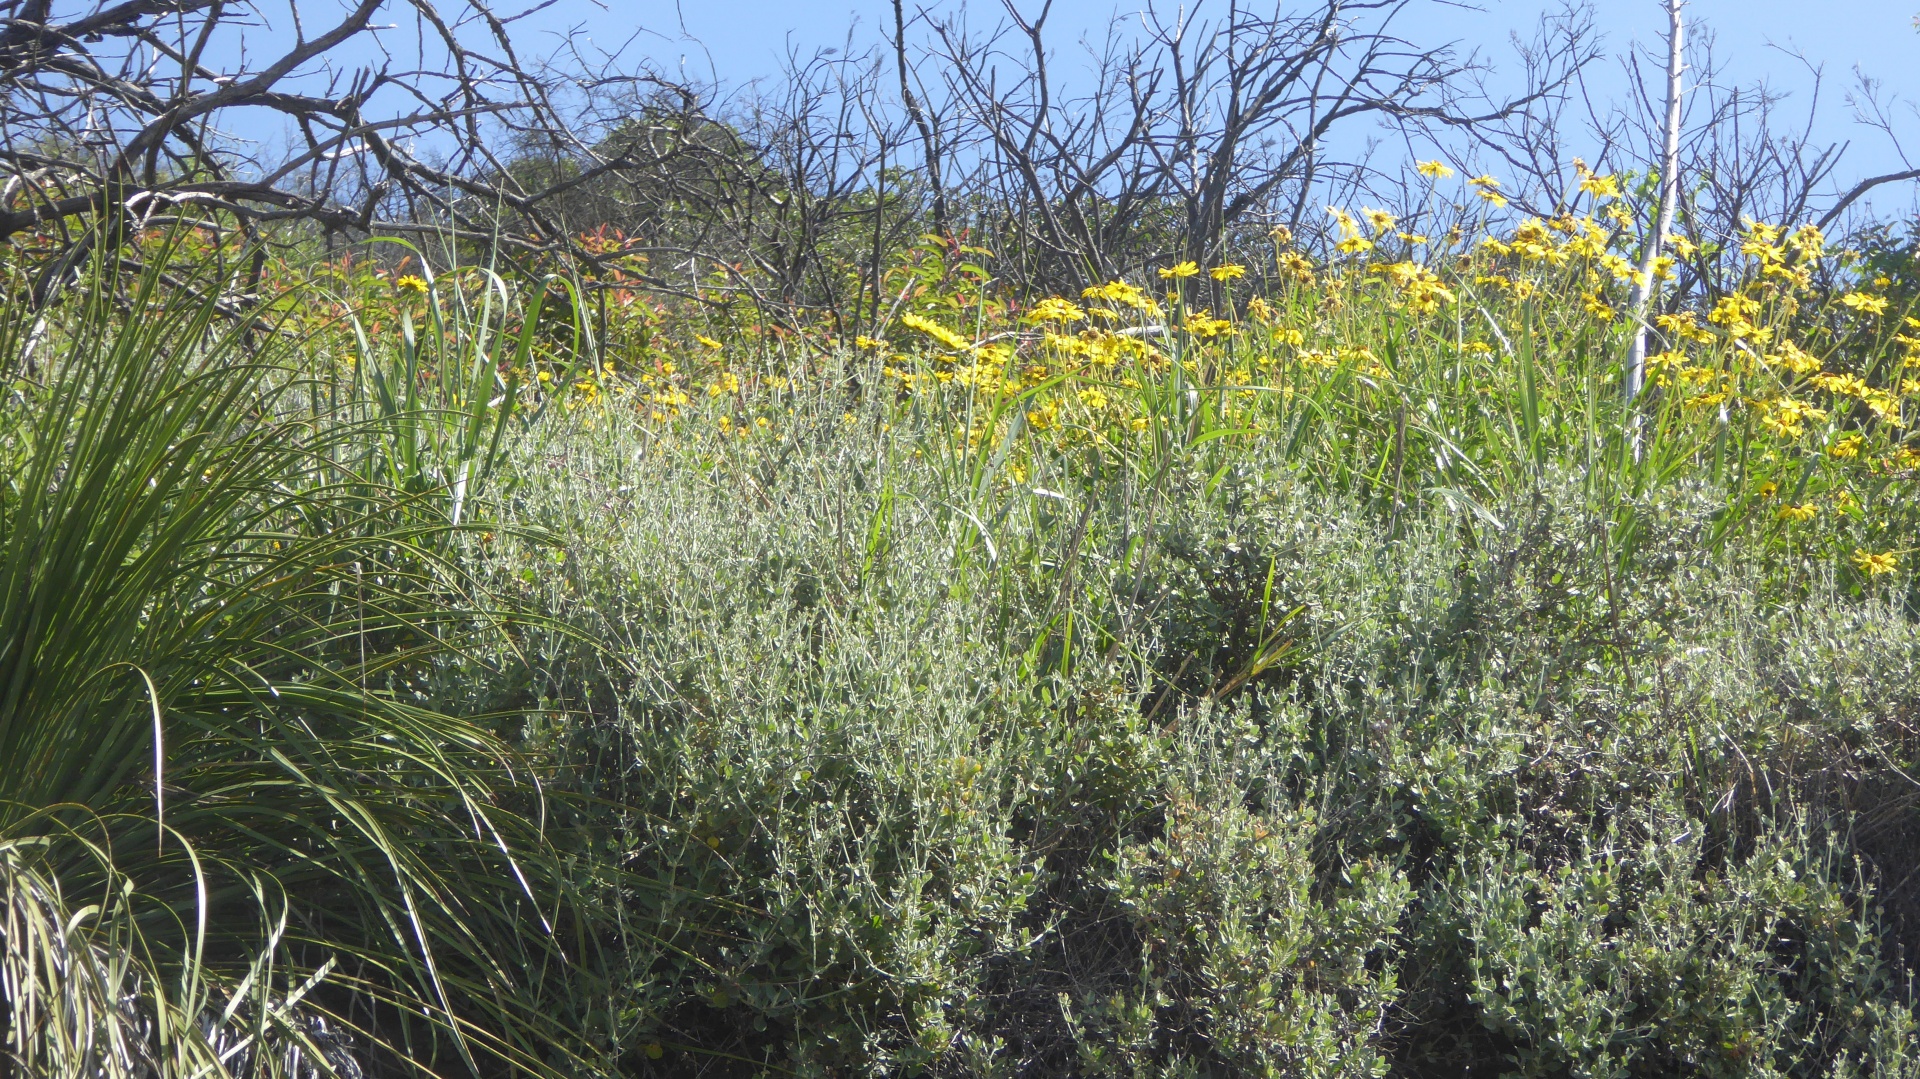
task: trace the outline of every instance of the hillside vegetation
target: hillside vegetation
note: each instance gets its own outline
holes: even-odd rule
[[[843,348],[697,323],[631,296],[595,329],[567,294],[455,267],[435,276],[337,264],[290,290],[266,332],[163,284],[10,322],[5,555],[9,759],[7,840],[9,1039],[25,1075],[427,1069],[593,1074],[1154,1075],[1912,1075],[1920,1060],[1907,956],[1920,931],[1914,864],[1916,715],[1909,287],[1889,252],[1828,251],[1817,233],[1755,226],[1739,238],[1748,283],[1701,311],[1663,315],[1647,393],[1622,395],[1617,237],[1591,216],[1527,222],[1498,237],[1409,238],[1379,213],[1332,264],[1269,248],[1278,284],[1249,297],[1243,266],[1185,266],[1022,305],[992,291],[967,250],[936,244],[900,256],[910,298],[884,336]]]
[[[1552,162],[1510,180],[1416,160],[1395,180],[1320,161],[1321,130],[1282,146],[1289,123],[1346,94],[1357,115],[1471,131],[1491,156],[1544,161],[1593,29],[1570,13],[1528,58],[1536,92],[1475,121],[1455,115],[1478,62],[1372,31],[1345,38],[1283,5],[1271,19],[1152,26],[1096,63],[1098,115],[1049,94],[1039,22],[989,38],[895,7],[895,54],[820,58],[730,112],[698,88],[635,75],[574,84],[513,54],[509,19],[439,23],[428,0],[409,0],[455,86],[408,120],[367,119],[386,70],[338,101],[275,86],[375,25],[372,0],[249,79],[188,69],[250,5],[123,4],[72,19],[1,8],[0,172],[0,717],[0,1079],[1346,1077],[1920,1079],[1920,238],[1849,210],[1881,176],[1806,219],[1833,160],[1772,133],[1702,76],[1710,118],[1686,164]],[[243,100],[307,124],[293,165],[251,172],[202,146],[206,123]],[[994,82],[1003,38],[1033,43],[1021,82]],[[1259,108],[1231,132],[1194,128],[1221,101]],[[411,158],[419,130],[452,139],[445,169]],[[608,110],[602,130],[567,112],[563,89]],[[1193,59],[1195,84],[1140,81]]]
[[[1906,950],[1915,939],[1911,524],[1903,301],[1887,278],[1824,295],[1806,284],[1823,255],[1815,233],[1749,232],[1752,285],[1704,312],[1671,316],[1648,396],[1623,404],[1605,233],[1579,217],[1478,245],[1472,257],[1311,266],[1282,249],[1289,285],[1239,304],[1233,265],[999,311],[960,285],[852,355],[712,342],[623,360],[577,387],[572,408],[517,449],[505,518],[558,544],[495,539],[485,564],[502,589],[611,649],[590,659],[562,634],[544,638],[539,697],[582,704],[539,723],[536,739],[625,808],[628,909],[632,1030],[646,1069],[688,1075],[761,1062],[818,1074],[1906,1074],[1917,1065]]]

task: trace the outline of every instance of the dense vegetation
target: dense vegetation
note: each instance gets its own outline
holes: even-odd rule
[[[1609,255],[1578,218],[1492,243],[1444,279],[1407,262],[1310,269],[1234,321],[1181,311],[1210,278],[1174,267],[1153,292],[1115,283],[1086,299],[1030,305],[1016,339],[979,328],[982,295],[931,296],[899,340],[857,354],[672,348],[594,383],[556,433],[526,443],[507,517],[565,542],[491,546],[490,572],[587,638],[619,642],[593,660],[555,635],[540,664],[546,699],[590,702],[534,736],[629,809],[628,866],[652,879],[624,913],[653,943],[627,949],[638,1057],[673,1075],[763,1063],[810,1072],[1073,1074],[1908,1074],[1917,1045],[1904,956],[1920,925],[1909,876],[1914,816],[1909,460],[1899,421],[1906,352],[1891,278],[1870,278],[1823,305],[1773,230],[1751,230],[1752,287],[1699,318],[1673,317],[1654,395],[1623,405],[1618,385],[1623,338],[1599,287],[1572,303]],[[1163,340],[1111,332],[1165,309],[1188,331]],[[725,901],[692,911],[679,889]]]
[[[801,112],[723,124],[665,86],[592,150],[627,162],[600,172],[537,146],[472,185],[552,182],[552,199],[498,197],[492,219],[423,209],[392,236],[347,244],[320,188],[273,232],[240,205],[296,206],[267,185],[139,226],[86,198],[9,218],[0,295],[0,1079],[321,1076],[1847,1077],[1920,1077],[1920,590],[1920,240],[1891,224],[1740,220],[1758,186],[1701,175],[1657,248],[1658,176],[1577,162],[1510,185],[1430,160],[1408,167],[1392,211],[1345,201],[1307,229],[1291,160],[1268,160],[1258,199],[1222,181],[1176,198],[1144,135],[1122,181],[1006,188],[1022,164],[987,136],[923,159],[821,180]],[[1259,64],[1322,48],[1311,21],[1259,22]],[[39,166],[30,191],[126,182]],[[54,68],[72,35],[6,46]],[[1648,333],[1644,390],[1628,385],[1635,330]],[[455,188],[392,157],[420,191]],[[346,124],[329,101],[285,102]]]
[[[957,246],[901,253],[912,298],[887,335],[846,350],[699,325],[634,297],[605,318],[564,290],[455,267],[436,276],[336,263],[240,323],[160,279],[9,320],[5,577],[7,980],[17,1074],[102,1074],[517,1069],[558,1074],[1129,1074],[1910,1075],[1920,1062],[1907,956],[1920,934],[1915,884],[1913,474],[1905,253],[1827,251],[1818,235],[1756,226],[1740,237],[1748,284],[1698,313],[1663,316],[1652,389],[1630,402],[1620,392],[1617,235],[1576,214],[1431,256],[1378,213],[1331,265],[1270,249],[1285,286],[1240,297],[1241,268],[1185,266],[1023,306],[995,293]],[[159,261],[204,260],[192,237]]]

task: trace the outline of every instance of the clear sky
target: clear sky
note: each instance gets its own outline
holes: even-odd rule
[[[1858,71],[1883,81],[1888,92],[1910,101],[1920,100],[1920,34],[1914,26],[1919,0],[1687,0],[1691,20],[1714,33],[1727,80],[1747,84],[1764,79],[1790,94],[1790,112],[1812,98],[1813,81],[1795,52],[1826,71],[1816,139],[1852,144],[1835,181],[1843,187],[1862,177],[1920,166],[1920,116],[1910,105],[1898,113],[1911,167],[1882,134],[1853,123],[1846,97]],[[847,43],[850,27],[856,48],[875,43],[891,24],[891,0],[550,0],[493,0],[497,9],[539,8],[512,24],[522,56],[543,55],[571,34],[577,43],[648,59],[666,68],[684,65],[687,76],[737,85],[777,73],[788,50],[802,54]],[[1556,0],[1417,0],[1394,28],[1400,36],[1422,44],[1454,42],[1478,50],[1496,65],[1510,58],[1509,35],[1531,29]],[[1606,49],[1617,54],[1636,44],[1659,49],[1665,28],[1660,0],[1591,0]],[[1102,28],[1117,13],[1138,12],[1145,0],[1053,0],[1050,36],[1058,52],[1057,72],[1077,59],[1080,35]],[[974,26],[993,24],[1004,14],[1000,0],[970,0]],[[1618,92],[1617,67],[1600,73],[1594,84],[1602,96]],[[907,0],[910,12],[923,5],[954,12],[967,0]],[[1224,0],[1185,0],[1186,7],[1224,8]],[[254,138],[271,138],[240,120],[235,131]],[[1023,12],[1036,12],[1043,0],[1013,0]],[[277,38],[287,29],[271,22],[258,33]],[[1179,7],[1183,0],[1161,0],[1162,10]]]
[[[789,42],[804,49],[838,44],[856,19],[871,32],[878,23],[891,21],[889,0],[605,0],[562,0],[543,21],[546,26],[578,25],[605,42],[620,41],[637,29],[659,37],[651,52],[664,58],[678,49],[703,66],[708,53],[721,76],[739,78],[771,71]],[[1857,63],[1886,78],[1907,74],[1920,58],[1920,38],[1912,23],[1920,0],[1688,0],[1691,17],[1714,28],[1725,46],[1753,76],[1779,70],[1776,46],[1796,48],[1841,75]],[[1473,4],[1416,3],[1403,32],[1409,37],[1499,46],[1511,30],[1531,24],[1550,5],[1536,0],[1481,0]],[[1614,44],[1655,40],[1665,27],[1657,0],[1595,0],[1598,23]],[[1051,21],[1062,29],[1098,26],[1114,13],[1139,9],[1140,0],[1054,0]],[[974,0],[975,17],[989,20],[1001,7],[991,0]],[[1018,0],[1022,11],[1038,11],[1038,0]]]
[[[1711,28],[1729,77],[1745,84],[1765,78],[1803,104],[1812,97],[1813,83],[1796,52],[1825,70],[1820,127],[1838,141],[1852,141],[1845,173],[1867,175],[1904,168],[1885,136],[1852,125],[1845,98],[1858,70],[1885,83],[1898,96],[1920,100],[1920,39],[1913,22],[1920,0],[1689,0],[1687,9],[1694,24]],[[627,41],[660,63],[686,63],[688,74],[739,82],[774,73],[788,48],[805,53],[843,43],[852,25],[858,41],[870,43],[881,26],[891,24],[890,0],[559,0],[528,33],[547,33],[574,26],[605,47]],[[1407,39],[1478,46],[1496,63],[1506,55],[1509,34],[1532,27],[1544,10],[1560,6],[1537,0],[1480,0],[1474,4],[1434,2],[1413,5],[1398,30]],[[1610,50],[1618,52],[1635,43],[1658,47],[1665,28],[1659,0],[1595,0],[1596,21]],[[1085,30],[1101,26],[1116,12],[1139,10],[1142,0],[1054,0],[1050,22],[1063,52]],[[1908,150],[1920,166],[1920,119],[1910,110],[1905,113]],[[976,23],[994,21],[1002,7],[994,0],[974,0],[971,7]],[[1040,0],[1015,0],[1023,11],[1038,11]]]

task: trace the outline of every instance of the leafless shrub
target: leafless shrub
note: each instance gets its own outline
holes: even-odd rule
[[[1004,6],[985,27],[954,7],[893,5],[884,40],[790,58],[780,76],[734,89],[693,84],[567,40],[549,55],[527,56],[518,18],[472,0],[360,0],[324,27],[303,22],[300,0],[0,0],[0,236],[38,235],[49,251],[35,285],[43,296],[99,244],[182,221],[245,234],[355,239],[382,232],[470,244],[526,266],[621,270],[620,281],[725,310],[739,305],[791,325],[827,323],[844,336],[873,329],[894,305],[888,262],[923,233],[969,236],[993,249],[1002,284],[1019,292],[1059,291],[1177,261],[1244,258],[1281,225],[1309,246],[1322,238],[1321,202],[1363,197],[1403,209],[1436,234],[1468,216],[1462,205],[1422,204],[1390,139],[1504,173],[1516,213],[1552,216],[1568,207],[1581,149],[1596,170],[1649,175],[1660,139],[1656,76],[1635,52],[1623,56],[1629,99],[1602,101],[1588,80],[1599,52],[1591,7],[1576,3],[1547,17],[1504,72],[1479,52],[1407,39],[1396,28],[1417,0],[1317,0],[1313,4],[1149,6],[1062,54],[1047,3]],[[1727,83],[1705,32],[1690,50],[1679,218],[1689,232],[1730,237],[1746,218],[1834,221],[1875,185],[1920,174],[1879,176],[1844,194],[1833,189],[1840,151],[1771,89]],[[223,135],[244,115],[273,118],[293,133],[285,149],[269,152]],[[1684,266],[1678,295],[1727,285],[1711,245]],[[1868,86],[1855,109],[1890,130],[1886,104]],[[231,46],[272,29],[280,48],[248,53]]]
[[[1730,77],[1711,25],[1693,24],[1687,48],[1679,160],[1679,228],[1705,243],[1676,267],[1680,279],[1666,293],[1669,303],[1728,290],[1736,284],[1738,237],[1751,221],[1812,225],[1844,235],[1873,223],[1848,216],[1868,193],[1884,185],[1920,178],[1920,170],[1905,169],[1843,186],[1838,178],[1848,142],[1830,136],[1820,123],[1827,73],[1800,54],[1781,51],[1781,58],[1801,70],[1805,101],[1797,100],[1776,82],[1739,83]],[[1664,136],[1666,60],[1631,49],[1619,56],[1625,99],[1602,96],[1584,69],[1570,81],[1567,94],[1543,96],[1504,118],[1460,128],[1451,141],[1432,140],[1465,168],[1498,168],[1508,179],[1513,211],[1519,214],[1552,218],[1565,212],[1577,197],[1580,161],[1596,172],[1637,176],[1641,187],[1628,191],[1635,237],[1644,242],[1653,230]],[[1521,64],[1530,71],[1541,64],[1549,39],[1591,36],[1591,8],[1582,5],[1545,22],[1542,36],[1520,48]],[[1869,79],[1849,96],[1858,122],[1899,146],[1892,113],[1897,106]]]
[[[543,68],[517,52],[511,18],[498,15],[482,0],[404,0],[398,13],[379,0],[362,0],[317,26],[298,0],[82,0],[0,0],[0,238],[38,232],[55,240],[37,287],[42,294],[84,262],[96,242],[121,243],[139,230],[187,221],[261,237],[263,228],[297,222],[327,234],[439,232],[493,239],[495,211],[507,207],[530,223],[522,244],[546,243],[565,233],[493,149],[499,129],[563,130]],[[282,152],[257,153],[222,131],[277,121],[292,131],[292,143]],[[411,32],[373,21],[400,13]]]
[[[1260,8],[1235,1],[1220,9],[1148,7],[1135,29],[1122,19],[1111,23],[1080,78],[1059,77],[1046,26],[1050,4],[1030,18],[1008,3],[1006,23],[979,35],[958,20],[925,15],[934,38],[923,59],[934,66],[953,130],[946,143],[976,157],[972,184],[989,210],[983,222],[1023,279],[1050,287],[1073,287],[1161,261],[1209,261],[1282,223],[1297,233],[1319,219],[1309,214],[1315,191],[1366,176],[1368,162],[1335,157],[1333,138],[1369,119],[1395,125],[1471,127],[1508,118],[1557,92],[1588,57],[1581,39],[1537,57],[1539,68],[1521,93],[1498,101],[1474,97],[1481,58],[1450,45],[1428,46],[1399,37],[1393,27],[1413,0],[1330,0],[1301,10],[1289,5]]]

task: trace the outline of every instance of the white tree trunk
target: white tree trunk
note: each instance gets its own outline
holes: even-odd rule
[[[1647,318],[1655,290],[1654,272],[1665,236],[1671,230],[1679,195],[1678,166],[1684,67],[1683,51],[1684,41],[1683,0],[1663,0],[1669,19],[1666,109],[1660,170],[1659,206],[1651,234],[1644,244],[1641,262],[1632,287],[1630,302],[1635,329],[1631,352],[1628,360],[1626,393],[1629,399],[1637,397],[1644,385],[1647,342]]]

